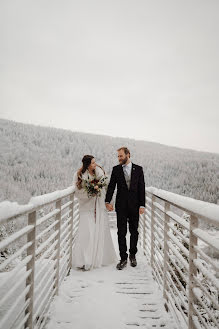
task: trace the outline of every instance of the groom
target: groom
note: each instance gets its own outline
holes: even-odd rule
[[[127,258],[128,258],[126,241],[127,227],[127,222],[129,223],[130,241],[129,257],[131,266],[135,267],[137,263],[135,256],[137,252],[138,230],[139,214],[143,214],[145,209],[145,187],[144,176],[142,167],[135,164],[130,161],[130,153],[129,149],[125,147],[122,147],[117,150],[118,154],[119,165],[113,167],[112,173],[105,200],[107,210],[112,211],[114,206],[110,203],[116,186],[117,184],[116,206],[118,234],[118,241],[121,260],[117,265],[117,269],[122,270],[127,264]]]

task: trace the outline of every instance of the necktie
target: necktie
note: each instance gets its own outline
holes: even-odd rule
[[[128,169],[126,165],[123,167],[124,173],[127,177],[128,175]]]
[[[127,166],[124,166],[123,168],[125,179],[129,190],[130,186],[130,179],[128,170]]]

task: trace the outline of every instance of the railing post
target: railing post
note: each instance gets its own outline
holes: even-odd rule
[[[193,233],[193,229],[198,227],[198,219],[195,215],[191,215],[190,217],[190,221],[189,242],[189,290],[188,303],[189,307],[188,312],[188,329],[195,329],[195,326],[194,326],[192,317],[194,314],[193,302],[195,301],[195,297],[193,291],[194,285],[194,281],[193,276],[197,276],[197,270],[194,264],[194,259],[198,258],[197,257],[197,253],[194,248],[197,244],[197,238]]]
[[[143,222],[143,229],[142,236],[143,240],[142,245],[144,255],[146,255],[145,249],[146,247],[146,209],[147,205],[146,196],[145,194],[145,210],[143,216],[142,214]],[[147,192],[146,193],[147,195]]]
[[[166,293],[167,289],[167,271],[168,255],[169,251],[168,242],[168,233],[169,227],[168,225],[169,221],[169,217],[167,214],[167,213],[170,209],[170,204],[167,202],[165,202],[164,209],[165,209],[164,222],[164,254],[163,274],[163,298],[167,300],[168,298]]]
[[[27,256],[31,256],[31,260],[27,263],[26,267],[27,271],[31,270],[31,274],[27,277],[26,282],[26,286],[30,285],[30,287],[29,291],[26,296],[25,300],[26,300],[30,299],[29,303],[26,310],[25,309],[25,314],[29,314],[29,315],[25,324],[25,328],[33,329],[33,313],[34,293],[34,281],[35,263],[35,259],[36,239],[36,211],[34,211],[28,214],[28,225],[32,225],[34,226],[32,231],[27,234],[27,243],[31,242],[32,244],[27,249]]]
[[[70,201],[72,201],[72,204],[70,206],[71,211],[70,214],[71,219],[70,224],[70,230],[71,234],[70,232],[69,247],[69,252],[70,250],[69,257],[70,257],[69,260],[69,269],[73,268],[72,267],[72,251],[73,235],[73,224],[74,208],[74,194],[73,192],[70,196]]]
[[[144,255],[146,254],[145,250],[146,246],[146,213],[145,213],[142,215],[143,219],[143,251]]]
[[[61,227],[61,199],[59,199],[56,203],[56,209],[59,209],[59,213],[56,216],[55,220],[58,220],[58,222],[55,226],[55,230],[59,232],[58,233],[56,237],[57,241],[56,248],[56,267],[55,284],[55,291],[56,295],[58,295],[59,287],[59,276],[60,258],[60,245]]]
[[[150,260],[151,266],[153,269],[154,255],[154,205],[155,197],[156,196],[152,195],[151,212],[151,251]]]

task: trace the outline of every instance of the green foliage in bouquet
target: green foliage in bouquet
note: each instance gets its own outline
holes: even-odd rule
[[[101,196],[101,192],[103,188],[107,186],[107,178],[108,177],[104,176],[100,179],[98,179],[97,180],[96,175],[93,180],[89,180],[89,176],[88,179],[83,181],[83,187],[87,193],[88,197]]]

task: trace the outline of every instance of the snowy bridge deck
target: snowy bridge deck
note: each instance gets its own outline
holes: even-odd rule
[[[139,327],[148,328],[162,328],[172,329],[178,327],[173,325],[173,320],[164,308],[164,301],[161,291],[152,276],[151,268],[141,250],[137,254],[138,264],[137,268],[133,268],[128,264],[126,268],[119,272],[115,267],[115,264],[90,271],[72,270],[70,274],[61,285],[59,295],[55,299],[51,306],[49,314],[52,316],[47,329],[110,329],[114,328],[121,329],[130,329]],[[114,239],[114,244],[117,250],[116,232],[114,228],[111,232]]]
[[[27,205],[20,205],[7,201],[0,203],[0,276],[0,329],[7,329],[78,329],[102,329],[113,328],[117,329],[141,327],[150,328],[155,327],[193,329],[213,329],[218,327],[219,317],[219,279],[219,267],[218,263],[219,247],[218,230],[206,230],[206,222],[211,228],[219,227],[219,206],[196,200],[153,188],[146,188],[146,210],[144,215],[140,216],[139,227],[139,252],[137,256],[138,264],[137,268],[128,267],[121,271],[116,270],[114,265],[85,272],[72,270],[72,253],[79,220],[78,202],[74,197],[74,189],[70,187],[64,190],[33,198]],[[112,230],[116,248],[117,243],[114,229]]]

